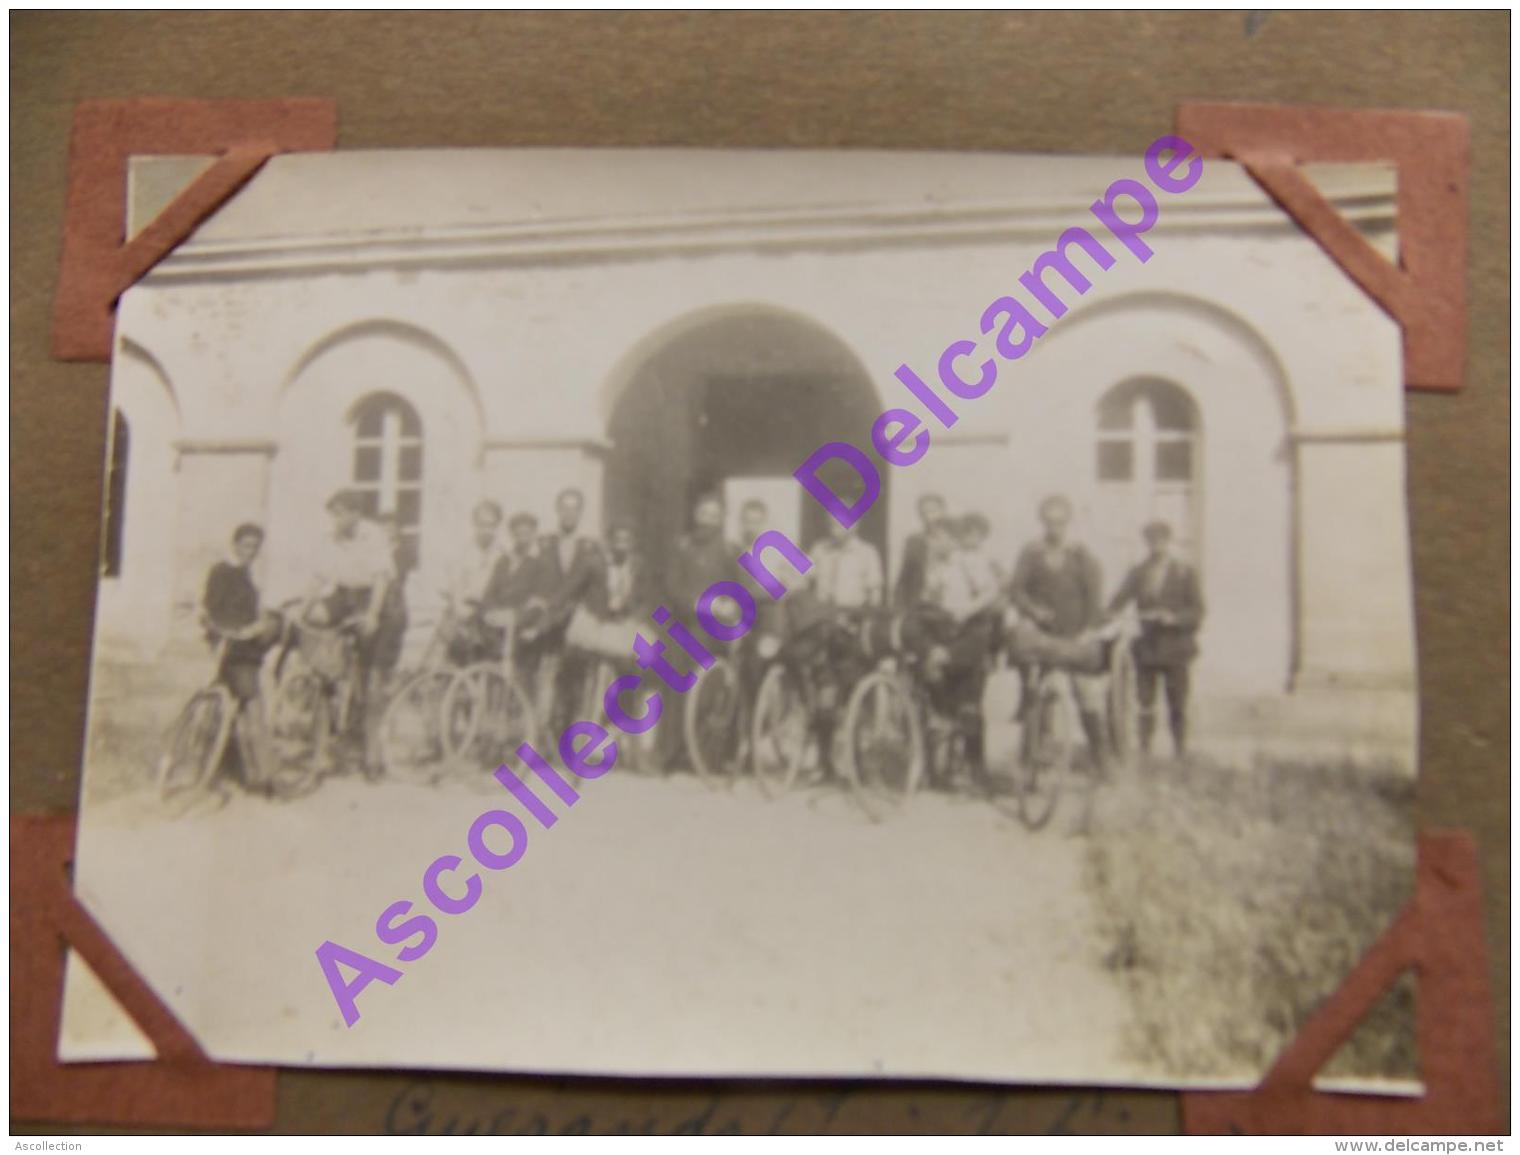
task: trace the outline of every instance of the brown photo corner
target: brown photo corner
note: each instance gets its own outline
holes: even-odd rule
[[[1420,828],[1463,828],[1476,839],[1500,1087],[1509,1083],[1508,642],[1508,249],[1508,13],[1235,13],[1137,14],[129,14],[12,14],[12,546],[12,813],[64,812],[76,808],[100,526],[107,366],[53,360],[50,332],[60,260],[71,125],[78,101],[154,97],[212,100],[329,99],[337,104],[339,148],[564,146],[853,147],[1124,155],[1140,151],[1191,100],[1449,111],[1466,118],[1470,135],[1466,374],[1460,392],[1409,395],[1408,463],[1421,682]],[[945,1084],[653,1082],[443,1074],[281,1071],[273,1131],[432,1133],[739,1132],[1172,1132],[1181,1125],[1176,1095],[1150,1092],[1008,1089]],[[12,1123],[23,1132],[60,1134],[58,1125]]]

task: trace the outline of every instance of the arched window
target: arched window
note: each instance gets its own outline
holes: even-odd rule
[[[122,571],[125,513],[130,446],[129,424],[119,409],[113,409],[108,448],[102,545],[101,572],[103,577],[120,577]]]
[[[366,513],[371,516],[395,516],[401,536],[403,560],[408,568],[415,565],[420,549],[423,470],[423,427],[415,410],[404,399],[392,393],[376,393],[361,400],[353,409],[350,420],[354,430],[354,452],[351,478],[353,488],[363,496]]]
[[[1177,385],[1160,379],[1135,379],[1112,388],[1098,402],[1096,418],[1096,482],[1106,535],[1128,534],[1131,543],[1138,543],[1141,526],[1149,520],[1165,520],[1173,527],[1177,553],[1197,563],[1200,552],[1198,512],[1201,494],[1199,413],[1193,399]]]

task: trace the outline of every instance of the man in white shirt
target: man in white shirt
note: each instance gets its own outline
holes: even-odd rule
[[[923,596],[909,631],[916,640],[909,645],[921,650],[934,708],[946,717],[954,718],[964,737],[964,757],[973,782],[985,788],[984,735],[981,701],[985,687],[987,659],[994,647],[999,626],[997,610],[1003,591],[994,567],[984,562],[985,519],[978,517],[965,527],[946,519],[930,524],[925,531],[925,566]],[[942,789],[953,784],[939,781]],[[960,536],[959,529],[971,530]]]
[[[325,506],[332,519],[332,531],[317,556],[312,585],[315,602],[309,619],[316,625],[337,624],[358,617],[361,635],[368,636],[374,632],[386,587],[393,576],[394,566],[390,537],[382,526],[364,516],[361,498],[354,492],[345,490],[335,493]]]
[[[312,626],[336,626],[357,621],[357,638],[353,721],[362,736],[361,759],[366,776],[377,777],[380,769],[372,705],[378,707],[379,688],[374,677],[374,645],[389,584],[397,578],[391,533],[364,515],[360,494],[346,490],[335,493],[325,507],[332,518],[332,531],[319,552],[313,580],[314,597],[305,621]]]
[[[958,522],[945,521],[930,527],[926,534],[925,600],[948,612],[957,623],[963,623],[998,604],[1002,596],[1005,583],[994,561],[986,550],[987,520],[979,514],[968,514]]]
[[[958,623],[969,616],[976,604],[976,590],[970,573],[962,556],[950,522],[946,520],[929,525],[924,533],[925,553],[921,605],[934,607],[945,612]]]
[[[483,500],[475,506],[471,518],[473,531],[470,544],[465,553],[449,574],[446,591],[453,601],[455,610],[468,613],[471,602],[478,603],[483,599],[487,586],[504,551],[500,532],[504,516],[501,506],[493,500]]]
[[[816,596],[822,604],[839,609],[854,610],[882,605],[884,585],[884,570],[880,554],[875,547],[831,519],[829,535],[813,547],[814,568],[809,576]]]

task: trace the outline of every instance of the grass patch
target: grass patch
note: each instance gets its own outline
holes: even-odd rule
[[[1172,1077],[1259,1077],[1403,907],[1412,890],[1414,864],[1413,779],[1391,770],[1346,764],[1263,762],[1246,771],[1197,761],[1130,771],[1101,801],[1088,847],[1087,873],[1104,937],[1104,963],[1128,994],[1132,1019],[1124,1044],[1133,1059]],[[1417,1078],[1412,984],[1403,983],[1379,1005],[1323,1073],[1349,1077]]]

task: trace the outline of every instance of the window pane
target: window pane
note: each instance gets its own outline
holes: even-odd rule
[[[1114,440],[1100,440],[1097,444],[1097,476],[1100,481],[1127,481],[1133,478],[1133,446],[1131,442]]]
[[[1194,425],[1193,404],[1187,394],[1175,386],[1157,382],[1146,391],[1151,404],[1157,428],[1165,430],[1191,430]]]
[[[1133,428],[1133,414],[1132,395],[1128,390],[1118,389],[1110,391],[1100,402],[1098,413],[1098,427],[1102,430],[1127,430]]]
[[[1181,439],[1158,440],[1156,447],[1156,480],[1173,481],[1183,481],[1190,480],[1192,476],[1192,445],[1189,440]]]
[[[355,420],[356,432],[359,437],[376,438],[381,434],[385,404],[383,398],[370,398],[363,403],[357,412]]]
[[[401,448],[399,466],[399,479],[404,482],[415,482],[421,479],[422,449],[421,445],[408,445]]]
[[[393,394],[383,393],[369,396],[362,401],[354,412],[355,433],[362,438],[379,438],[382,434],[385,415],[394,411],[402,434],[409,437],[421,437],[421,422],[415,411],[407,402]]]
[[[396,511],[399,523],[403,527],[415,527],[420,521],[420,489],[401,489],[397,495],[397,506]]]
[[[375,483],[381,478],[381,452],[378,446],[358,446],[355,451],[353,480],[363,483]]]

